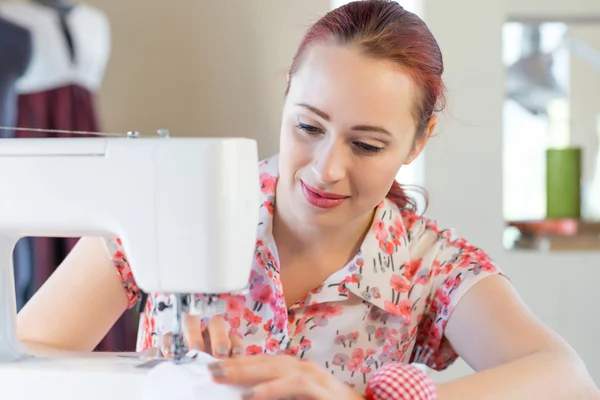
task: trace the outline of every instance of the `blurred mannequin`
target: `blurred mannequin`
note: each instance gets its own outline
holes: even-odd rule
[[[30,94],[72,85],[78,86],[94,94],[101,85],[110,53],[110,28],[104,12],[87,5],[78,5],[66,0],[30,0],[28,1],[14,1],[0,4],[0,15],[28,29],[33,34],[34,48],[32,63],[26,74],[17,84],[18,94]]]
[[[26,29],[11,22],[1,17],[0,19],[0,58],[0,126],[14,126],[17,116],[17,93],[15,87],[17,80],[24,75],[30,62],[32,54],[32,40],[30,32]],[[14,131],[0,130],[0,137],[12,137]]]
[[[0,2],[0,15],[30,31],[33,41],[33,53],[29,67],[23,76],[17,81],[15,86],[18,96],[16,125],[22,128],[39,129],[43,131],[18,130],[14,136],[18,138],[41,137],[83,137],[79,135],[64,133],[51,133],[42,130],[101,131],[98,120],[95,96],[102,83],[105,71],[110,55],[111,44],[109,23],[104,13],[93,7],[64,0],[13,0],[8,2]],[[27,293],[33,293],[38,290],[72,249],[79,238],[58,238],[32,237],[31,242],[31,253],[33,260],[33,270]],[[126,312],[99,346],[98,350],[135,350],[136,329],[134,315]],[[3,34],[0,41],[5,42]]]

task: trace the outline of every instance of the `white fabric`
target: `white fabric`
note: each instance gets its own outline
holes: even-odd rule
[[[110,27],[106,16],[98,9],[85,5],[77,5],[66,15],[66,20],[72,35],[75,52],[75,63],[71,62],[65,37],[60,26],[59,16],[56,10],[38,3],[27,1],[13,1],[5,3],[0,3],[0,16],[26,28],[32,33],[33,43],[33,55],[32,60],[24,76],[17,82],[16,89],[21,94],[32,93],[56,88],[70,84],[77,84],[91,91],[97,90],[101,85],[110,53],[111,42],[110,37]]]
[[[151,369],[147,375],[146,382],[143,392],[142,400],[239,400],[244,389],[236,387],[220,384],[214,382],[208,369],[208,364],[218,360],[205,353],[197,352],[195,362],[177,364],[167,361],[159,364]]]

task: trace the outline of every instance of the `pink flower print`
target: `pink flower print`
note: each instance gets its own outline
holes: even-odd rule
[[[385,333],[387,333],[388,329],[387,327],[380,327],[376,329],[375,334],[375,338],[377,341],[377,345],[382,346],[385,342],[386,344],[386,340],[389,336]]]
[[[266,267],[266,263],[263,258],[260,252],[258,250],[255,254],[255,260],[259,266],[263,269],[267,268]]]
[[[249,308],[245,308],[243,312],[243,318],[247,321],[251,321],[254,315],[254,314]]]
[[[322,303],[318,303],[306,307],[305,314],[307,317],[311,317],[322,316],[328,318],[341,315],[343,311],[342,305],[336,304]]]
[[[363,258],[359,257],[357,257],[354,263],[359,269],[363,267],[364,266],[364,262]]]
[[[285,354],[293,357],[297,356],[297,355],[299,351],[299,346],[290,346],[289,348],[285,350]]]
[[[272,338],[268,338],[266,342],[265,347],[268,351],[274,353],[280,350],[280,342],[276,339]]]
[[[256,284],[258,285],[253,285],[250,291],[251,298],[255,301],[255,303],[253,311],[260,311],[263,304],[269,302],[273,293],[273,290],[271,286],[267,284]]]
[[[265,173],[261,173],[259,178],[260,180],[261,191],[265,194],[269,195],[274,193],[275,191],[277,179],[273,176],[269,174]]]
[[[275,258],[272,253],[268,247],[265,247],[263,251],[263,253],[267,261],[273,261]]]
[[[395,248],[395,247],[394,243],[390,241],[388,241],[381,243],[384,244],[380,246],[382,250],[384,250],[387,255],[391,255],[394,254]]]
[[[272,199],[267,199],[269,200],[264,201],[263,205],[267,210],[270,215],[274,215],[274,205]]]
[[[428,283],[430,278],[431,273],[431,269],[422,269],[417,272],[417,275],[415,280],[415,284],[419,284],[424,285]]]
[[[297,321],[296,326],[294,333],[296,335],[303,333],[306,328],[307,320],[309,320],[305,317],[304,317],[302,318],[301,318]]]
[[[363,363],[363,362],[362,358],[351,358],[348,363],[347,361],[346,367],[347,365],[348,370],[352,372],[352,376],[354,376],[354,373],[360,369]]]
[[[460,285],[461,280],[460,275],[460,274],[456,277],[448,276],[444,281],[445,288],[451,291]]]
[[[302,358],[304,357],[304,353],[311,348],[312,344],[310,340],[303,337],[301,340],[300,345],[299,345],[301,353],[300,354],[300,358]]]
[[[277,329],[281,331],[285,329],[287,317],[287,309],[282,307],[277,307],[273,310],[275,314],[274,317],[274,324]]]
[[[239,317],[232,317],[228,319],[229,324],[231,328],[231,329],[235,330],[239,329],[241,323]]]
[[[356,348],[352,353],[352,359],[357,359],[364,360],[365,356],[365,354],[364,349],[360,348]]]
[[[251,355],[263,354],[263,352],[264,352],[262,347],[257,345],[251,345],[246,348],[246,355],[253,356]]]
[[[247,326],[246,332],[245,332],[244,336],[248,336],[256,334],[258,330],[258,326],[254,325],[250,325],[252,326]]]
[[[332,364],[336,366],[341,367],[342,371],[343,371],[345,367],[349,360],[349,358],[347,354],[341,353],[336,353],[332,361]]]
[[[454,267],[455,266],[451,263],[446,263],[444,264],[439,266],[438,268],[434,269],[434,276],[444,275],[450,273]]]
[[[363,378],[365,384],[366,382],[366,375],[372,372],[372,368],[371,367],[367,365],[363,365],[362,367],[361,365],[360,371],[363,375]]]
[[[230,316],[240,316],[244,308],[245,302],[245,296],[227,296],[225,300],[226,306],[226,314]]]
[[[398,307],[400,311],[400,316],[404,317],[406,319],[410,318],[412,313],[412,302],[408,299],[403,299],[405,300],[401,300],[398,304]]]
[[[328,318],[330,318],[336,316],[342,315],[343,311],[343,309],[341,305],[337,304],[327,304],[327,305],[324,312],[324,316]]]
[[[377,240],[381,242],[387,238],[388,234],[385,224],[381,219],[374,221],[372,228],[372,232],[374,233]]]
[[[264,331],[271,333],[273,326],[273,320],[271,319],[264,323],[263,327]]]
[[[393,315],[402,317],[409,318],[411,314],[411,305],[410,300],[406,299],[396,304],[392,302],[386,300],[384,303],[384,307],[387,312]]]
[[[370,290],[370,292],[371,296],[375,299],[379,299],[381,296],[381,294],[379,288],[375,287],[372,287]]]
[[[397,216],[394,218],[393,225],[393,226],[396,231],[399,235],[404,235],[405,233],[405,229],[401,216]]]
[[[394,291],[395,291],[399,293],[405,293],[409,291],[411,287],[408,281],[406,280],[404,276],[400,275],[393,275],[390,279],[390,283]]]
[[[367,316],[367,317],[369,320],[370,321],[378,321],[381,316],[383,313],[383,312],[380,308],[376,307],[371,307]]]
[[[448,307],[450,304],[450,299],[446,292],[441,288],[437,288],[439,289],[436,292],[436,298],[444,307]]]
[[[346,335],[342,334],[338,334],[335,339],[334,342],[336,345],[340,345],[340,344],[344,346],[345,347],[347,347],[345,341],[346,343]]]
[[[404,268],[403,273],[404,276],[407,280],[412,281],[414,276],[420,268],[422,262],[422,258],[419,258],[415,260],[412,260],[404,264]]]
[[[249,281],[251,285],[260,284],[262,284],[264,281],[264,276],[256,271],[255,270],[251,270],[250,279]]]
[[[358,341],[359,333],[357,332],[352,332],[347,335],[347,339],[348,341],[349,347],[352,347],[352,344],[357,342]]]
[[[325,317],[321,316],[317,316],[312,319],[313,325],[310,329],[312,329],[316,327],[323,327],[327,325],[328,323],[328,319]]]
[[[390,233],[391,243],[395,246],[400,246],[402,245],[401,241],[402,235],[402,231],[398,231],[395,226],[389,226],[388,229]]]

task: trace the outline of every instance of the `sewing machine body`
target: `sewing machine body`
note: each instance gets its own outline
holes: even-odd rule
[[[122,399],[137,400],[143,400],[143,390],[146,383],[145,378],[150,369],[138,368],[147,361],[130,358],[122,358],[115,354],[104,353],[84,354],[71,353],[67,352],[61,353],[57,352],[54,356],[38,356],[11,362],[0,362],[0,383],[2,398],[14,400],[33,400],[37,399],[60,400],[79,400],[83,399],[96,400],[118,400]]]
[[[0,145],[0,169],[5,172],[1,181],[0,216],[0,389],[3,397],[16,400],[35,399],[139,399],[147,369],[138,367],[149,360],[121,354],[56,352],[42,356],[29,355],[17,338],[12,252],[18,239],[25,236],[70,237],[91,236],[120,237],[138,286],[144,291],[174,294],[209,294],[244,291],[248,283],[255,246],[259,206],[258,154],[255,140],[240,138],[158,138],[139,138],[4,139]]]

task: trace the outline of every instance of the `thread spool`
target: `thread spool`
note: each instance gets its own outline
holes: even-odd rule
[[[568,147],[564,148],[550,148],[546,150],[546,217],[549,219],[577,219],[581,218],[581,173],[582,168],[581,161],[582,149],[577,147]]]

